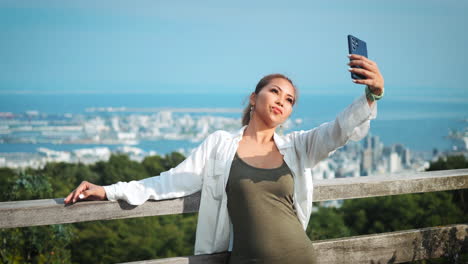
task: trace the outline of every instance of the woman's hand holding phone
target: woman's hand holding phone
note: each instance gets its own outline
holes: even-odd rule
[[[373,94],[380,95],[384,92],[384,80],[376,63],[373,61],[363,56],[355,54],[347,55],[351,61],[346,65],[353,66],[359,66],[362,68],[349,68],[348,70],[352,73],[360,74],[366,77],[366,79],[353,79],[352,81],[355,83],[368,85]]]

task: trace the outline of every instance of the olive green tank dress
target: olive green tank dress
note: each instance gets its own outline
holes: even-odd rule
[[[280,167],[271,169],[257,168],[245,163],[236,153],[231,168],[226,190],[228,200],[227,207],[233,225],[234,233],[233,248],[228,260],[228,264],[263,263],[275,264],[282,263],[293,263],[297,264],[316,263],[315,254],[312,243],[306,234],[297,216],[293,202],[294,181],[290,169],[284,161]]]

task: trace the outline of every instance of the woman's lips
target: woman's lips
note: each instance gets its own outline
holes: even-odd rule
[[[279,108],[275,107],[272,107],[274,113],[278,114],[282,114],[282,112]]]

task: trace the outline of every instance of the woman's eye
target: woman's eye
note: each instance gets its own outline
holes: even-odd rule
[[[288,100],[292,105],[293,101],[292,99],[288,99]]]
[[[273,92],[277,93],[278,91],[276,89],[272,89]]]

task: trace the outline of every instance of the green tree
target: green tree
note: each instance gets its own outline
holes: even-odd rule
[[[107,185],[115,183],[119,181],[126,181],[139,180],[145,178],[149,176],[145,168],[141,163],[134,161],[130,160],[127,155],[115,155],[113,154],[107,162],[101,161],[91,166],[91,170],[99,175],[99,179],[95,183],[99,185]]]
[[[468,168],[468,161],[464,155],[452,155],[454,156],[441,157],[436,161],[430,163],[430,167],[426,170],[429,171],[444,170],[459,169]]]
[[[189,214],[151,217],[106,221],[83,222],[76,224],[7,229],[0,230],[0,263],[109,263],[162,258],[193,254],[197,214]],[[319,206],[318,211],[312,214],[307,233],[312,240],[335,238],[416,228],[466,222],[468,214],[462,210],[467,196],[455,196],[459,191],[438,192],[346,200],[341,208],[327,208]],[[125,155],[112,155],[109,161],[92,165],[61,163],[49,163],[42,170],[29,169],[22,173],[6,168],[0,168],[0,196],[2,201],[15,200],[24,200],[63,197],[84,180],[103,185],[123,181],[137,180],[151,176],[155,176],[176,166],[186,158],[182,154],[174,152],[163,157],[159,156],[146,157],[141,163],[132,161]],[[467,160],[462,155],[439,160],[432,163],[429,170],[467,168]]]
[[[163,161],[163,165],[166,169],[167,170],[175,167],[183,161],[184,161],[186,157],[180,153],[178,152],[170,152],[172,153],[168,154],[165,155],[165,159]]]
[[[452,195],[448,192],[435,192],[433,193],[411,194],[345,200],[340,210],[343,212],[346,225],[350,228],[352,235],[358,235],[387,232],[442,225],[457,223],[463,218],[463,211],[452,202]]]
[[[12,189],[18,179],[19,175],[13,169],[7,168],[0,168],[0,201],[8,201],[13,200],[12,193],[11,189]]]
[[[311,240],[319,240],[337,238],[350,236],[351,233],[349,229],[345,224],[344,219],[343,212],[337,208],[331,207],[326,207],[318,206],[318,210],[316,212],[312,213],[307,230],[305,231]]]
[[[184,214],[119,220],[86,222],[66,225],[53,225],[49,226],[6,229],[1,230],[2,241],[1,256],[1,263],[52,263],[59,258],[62,263],[112,263],[126,261],[150,259],[193,254],[197,214]],[[114,155],[106,162],[99,162],[93,165],[62,163],[49,163],[42,169],[27,169],[25,173],[18,173],[14,170],[4,168],[0,169],[2,196],[2,200],[23,200],[64,197],[82,181],[87,180],[101,185],[114,183],[119,180],[124,181],[136,180],[151,176],[157,175],[176,166],[186,158],[179,153],[174,152],[164,157],[156,156],[148,157],[141,163],[132,161],[125,155]]]
[[[60,263],[69,262],[71,254],[67,247],[71,240],[72,226],[56,225],[49,226],[4,229],[0,229],[1,244],[0,251],[0,257],[1,263]],[[39,175],[34,175],[22,172],[20,172],[10,190],[7,190],[7,196],[13,200],[22,200],[41,199],[39,198],[50,196],[52,189],[51,185],[46,178]]]
[[[45,198],[50,198],[65,197],[66,195],[83,181],[86,180],[91,182],[95,182],[99,180],[100,176],[96,172],[92,171],[90,167],[81,163],[76,164],[60,162],[60,163],[53,162],[51,163],[47,163],[43,169],[37,170],[32,170],[28,173],[34,174],[38,174],[48,179],[52,187],[51,197],[42,197]]]
[[[96,221],[88,223],[80,223],[74,224],[80,232],[77,232],[71,245],[72,259],[74,263],[111,263],[172,257],[177,256],[189,255],[193,254],[193,248],[197,217],[195,213],[185,215],[173,215],[106,221]]]
[[[452,156],[444,157],[445,158],[440,157],[437,161],[431,162],[430,167],[426,170],[429,171],[444,170],[461,169],[468,168],[468,159],[463,155],[456,155]],[[462,189],[460,190],[455,190],[450,192],[453,194],[453,199],[456,204],[460,206],[463,210],[465,215],[468,216],[468,189]],[[468,219],[466,217],[465,223]]]
[[[153,155],[155,156],[149,156],[144,158],[142,162],[142,164],[146,170],[148,175],[155,176],[160,175],[161,172],[166,171],[166,167],[164,165],[164,158],[158,155]]]

